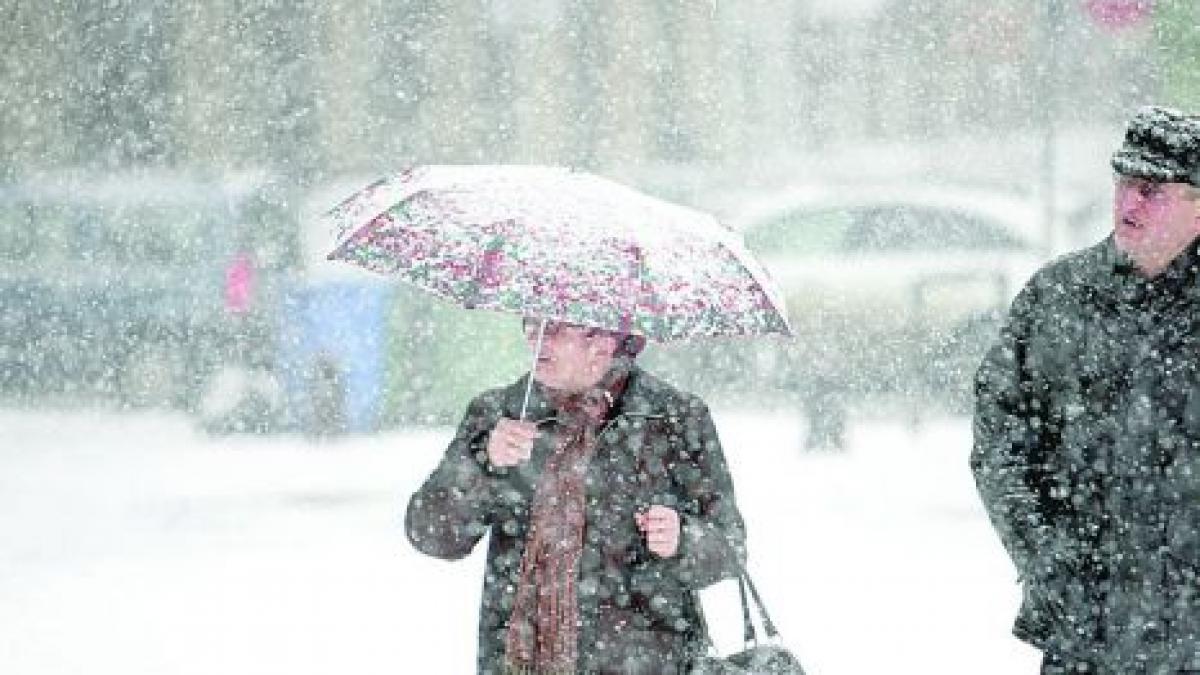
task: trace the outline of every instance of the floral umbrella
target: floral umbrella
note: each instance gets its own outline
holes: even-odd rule
[[[503,165],[483,166],[423,166],[380,179],[349,197],[325,215],[337,241],[328,257],[398,278],[469,308],[482,308],[640,335],[661,342],[718,336],[791,334],[778,289],[745,248],[740,237],[707,214],[657,199],[598,176],[565,168]]]

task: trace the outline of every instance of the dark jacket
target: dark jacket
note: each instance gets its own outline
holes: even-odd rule
[[[579,644],[582,672],[617,673],[672,673],[705,643],[696,590],[737,573],[733,550],[742,557],[744,532],[724,458],[710,415],[704,403],[635,368],[609,422],[601,429],[587,475],[586,528],[578,582],[582,626]],[[450,559],[466,556],[486,533],[490,536],[479,623],[479,673],[499,673],[536,479],[545,461],[555,421],[537,386],[527,418],[539,422],[543,432],[528,463],[508,469],[491,467],[486,456],[487,435],[501,416],[518,418],[525,387],[525,378],[509,387],[490,391],[474,399],[438,467],[410,501],[406,517],[407,536],[416,548],[430,555]],[[672,507],[680,513],[683,529],[679,554],[666,560],[650,554],[635,524],[634,513],[654,504]]]
[[[1200,270],[1196,244],[1189,248],[1159,277],[1147,281],[1116,250],[1110,239],[1049,264],[1034,276],[1013,303],[1008,323],[978,371],[975,440],[971,464],[985,506],[1024,583],[1024,601],[1013,632],[1049,652],[1086,659],[1117,673],[1174,673],[1186,666],[1200,667]]]

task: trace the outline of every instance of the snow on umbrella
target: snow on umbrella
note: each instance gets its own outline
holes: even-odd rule
[[[558,167],[480,165],[476,166],[423,166],[380,179],[351,196],[325,215],[337,241],[329,259],[342,260],[382,274],[394,276],[468,308],[481,308],[641,335],[660,342],[720,336],[791,334],[778,289],[745,248],[740,236],[708,214],[664,201],[592,174]]]

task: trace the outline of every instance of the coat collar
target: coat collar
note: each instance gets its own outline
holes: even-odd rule
[[[1137,303],[1159,296],[1194,299],[1200,299],[1200,238],[1194,241],[1179,255],[1174,259],[1162,273],[1152,279],[1144,277],[1130,258],[1117,249],[1114,236],[1110,234],[1103,243],[1101,250],[1103,263],[1101,267],[1118,297],[1126,302]]]

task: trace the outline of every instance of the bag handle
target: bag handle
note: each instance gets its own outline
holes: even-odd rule
[[[757,634],[753,623],[749,606],[746,595],[746,589],[748,588],[758,610],[762,626],[769,639],[779,639],[779,633],[758,591],[745,567],[735,558],[735,562],[738,567],[739,574],[738,579],[739,593],[743,612],[744,630],[744,641],[748,644],[757,642]]]
[[[769,639],[776,640],[780,638],[780,634],[771,618],[763,601],[747,570],[738,557],[733,546],[726,541],[727,546],[731,554],[736,570],[743,622],[743,638],[745,646],[757,645],[758,638],[747,597],[747,587],[758,610],[763,629]],[[704,627],[705,641],[710,651],[714,650],[715,646],[708,632],[703,610],[697,594],[696,600],[700,621]]]
[[[747,599],[746,586],[740,573],[737,580],[744,625],[743,640],[745,645],[753,644],[757,644],[757,637],[755,628],[753,624],[751,613]]]

